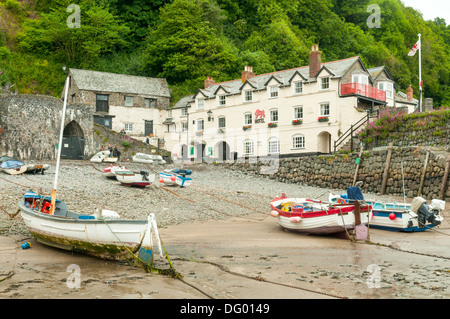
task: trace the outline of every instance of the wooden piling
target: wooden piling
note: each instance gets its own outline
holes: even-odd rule
[[[381,190],[380,194],[383,195],[385,194],[386,185],[387,181],[389,168],[392,154],[393,147],[393,143],[392,142],[389,144],[387,157],[382,181]]]
[[[445,191],[448,178],[449,174],[450,164],[450,156],[448,156],[446,162],[445,170],[444,175],[441,186],[439,197],[442,200],[444,200],[445,196]]]
[[[421,178],[421,180],[419,186],[418,195],[416,196],[420,196],[423,194],[421,194],[424,181],[424,180],[426,173],[427,166],[430,152],[430,148],[428,148],[426,155],[423,171]]]

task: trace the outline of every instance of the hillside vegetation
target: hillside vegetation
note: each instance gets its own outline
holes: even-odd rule
[[[66,9],[74,0],[0,0],[0,87],[8,83],[21,93],[42,94],[60,96],[65,76],[62,66],[136,75],[167,78],[175,101],[185,95],[195,93],[207,76],[212,76],[216,82],[239,78],[244,65],[251,65],[256,74],[307,65],[311,44],[319,43],[324,62],[360,55],[367,67],[385,65],[403,91],[412,83],[416,97],[419,91],[418,55],[409,58],[408,52],[422,34],[422,52],[424,96],[433,98],[435,107],[450,104],[450,27],[445,20],[424,21],[422,15],[412,8],[404,6],[400,0],[158,0],[151,1],[137,0],[132,2],[123,0],[79,0],[81,28],[68,28],[67,21],[74,12]],[[367,21],[372,12],[366,11],[370,4],[377,4],[381,10],[380,28],[369,28]]]

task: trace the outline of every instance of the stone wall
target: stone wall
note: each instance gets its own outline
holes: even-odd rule
[[[238,162],[221,164],[230,169],[242,171],[248,174],[257,175],[271,179],[275,179],[281,182],[298,184],[343,190],[352,185],[356,168],[356,163],[359,153],[354,152],[350,154],[310,156],[279,159],[275,161],[265,162],[261,160],[249,160]],[[385,195],[403,196],[402,176],[404,180],[406,197],[412,198],[417,196],[425,162],[427,148],[419,147],[410,147],[400,148],[394,147],[391,157],[385,191]],[[387,159],[388,149],[366,151],[362,154],[357,177],[357,181],[363,181],[362,190],[366,193],[377,193],[381,191],[383,176]],[[438,198],[444,174],[448,153],[437,150],[430,150],[421,196],[428,199]],[[444,200],[450,200],[450,189],[447,185],[444,191]],[[271,174],[261,174],[264,170]],[[403,163],[403,176],[402,173],[402,161]]]
[[[63,100],[49,96],[33,95],[2,94],[0,97],[0,154],[14,157],[23,160],[52,160],[56,158],[57,154],[56,146],[59,141],[59,134],[60,130],[63,105]],[[93,110],[91,106],[80,104],[68,104],[66,110],[65,121],[65,125],[72,121],[76,121],[82,129],[85,141],[84,156],[86,157],[94,152],[93,135]]]

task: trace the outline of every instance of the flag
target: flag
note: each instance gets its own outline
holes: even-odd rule
[[[419,48],[419,40],[413,47],[408,54],[408,56],[414,56],[416,52]]]

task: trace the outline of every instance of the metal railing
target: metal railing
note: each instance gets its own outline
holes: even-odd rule
[[[386,102],[386,91],[382,90],[362,84],[356,82],[352,83],[341,84],[341,96],[350,95],[354,94],[363,96],[371,98],[377,100]]]
[[[353,140],[354,138],[354,134],[358,129],[364,125],[372,118],[378,118],[379,116],[379,110],[374,110],[376,111],[368,111],[366,116],[362,118],[357,122],[351,125],[351,127],[344,133],[337,139],[339,140],[334,141],[334,153],[336,153],[337,149],[338,146],[348,140],[346,139],[350,137],[350,149],[352,153],[354,149],[354,144]]]

